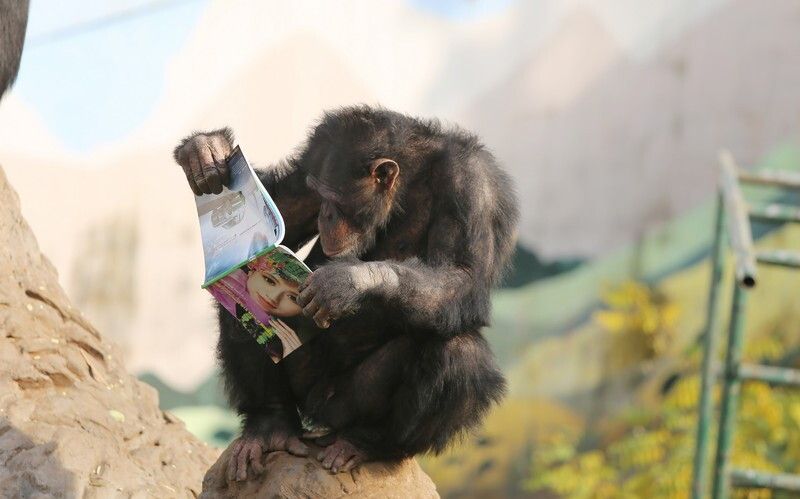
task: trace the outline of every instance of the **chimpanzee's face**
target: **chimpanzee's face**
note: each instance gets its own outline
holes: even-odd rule
[[[318,231],[320,235],[320,242],[324,253],[329,257],[338,256],[354,256],[362,253],[368,227],[359,226],[353,213],[347,211],[348,205],[327,199],[322,199],[318,221]]]
[[[398,163],[392,159],[394,139],[388,126],[374,123],[367,117],[354,116],[349,119],[324,122],[316,128],[301,159],[308,187],[319,195],[320,207],[317,223],[322,249],[327,256],[360,256],[373,246],[378,229],[387,223],[392,212],[399,171]]]
[[[330,149],[318,156],[309,169],[306,180],[308,186],[319,195],[321,203],[318,218],[318,228],[322,249],[327,256],[359,256],[372,247],[377,229],[387,222],[392,206],[394,189],[399,171],[396,161],[346,147]]]

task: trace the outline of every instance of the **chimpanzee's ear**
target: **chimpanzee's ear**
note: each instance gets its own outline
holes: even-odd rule
[[[389,190],[393,187],[400,170],[399,165],[393,160],[386,158],[380,158],[373,161],[370,166],[370,173],[372,178],[379,187]]]

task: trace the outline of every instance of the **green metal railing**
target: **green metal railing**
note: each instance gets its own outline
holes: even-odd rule
[[[713,413],[712,393],[717,373],[715,358],[718,350],[719,309],[721,284],[726,253],[726,226],[729,245],[734,256],[735,278],[722,380],[722,392],[711,495],[715,499],[728,498],[730,487],[761,487],[800,493],[800,475],[774,474],[730,467],[730,455],[742,381],[760,381],[775,385],[800,387],[800,370],[741,363],[747,295],[756,284],[758,263],[800,269],[800,254],[787,251],[754,251],[750,219],[784,223],[800,223],[800,211],[797,207],[771,203],[764,206],[747,206],[741,191],[740,183],[800,189],[800,176],[787,172],[746,173],[738,169],[730,153],[723,151],[720,155],[721,168],[714,238],[711,255],[712,271],[707,320],[703,332],[704,348],[701,371],[701,385],[696,446],[693,467],[692,498],[697,499],[705,498],[708,487],[708,451]]]

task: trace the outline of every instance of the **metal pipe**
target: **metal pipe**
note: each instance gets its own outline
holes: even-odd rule
[[[761,251],[757,252],[756,257],[757,261],[764,264],[780,266],[791,268],[800,268],[800,253],[783,250],[773,250],[771,251]]]
[[[717,343],[718,345],[719,290],[723,272],[725,256],[724,234],[725,230],[725,213],[721,191],[717,196],[714,230],[714,237],[711,252],[711,276],[708,301],[706,322],[703,332],[703,339],[704,347],[701,371],[701,381],[698,422],[693,465],[692,494],[692,499],[702,499],[707,489],[708,471],[708,451],[713,408],[712,397],[712,391],[715,380]]]
[[[773,366],[750,364],[743,364],[739,366],[738,375],[741,380],[746,381],[758,381],[765,382],[772,385],[778,385],[800,387],[800,370],[788,368]]]
[[[800,189],[800,176],[796,172],[782,171],[763,171],[755,173],[740,170],[737,175],[741,182],[751,184],[766,185],[794,189]]]
[[[775,203],[764,205],[752,205],[748,207],[749,217],[768,222],[777,222],[800,223],[800,208],[793,206],[789,206]]]
[[[741,470],[731,470],[731,479],[733,486],[738,487],[761,488],[767,488],[781,490],[791,492],[800,492],[800,476],[788,474],[777,474],[760,472],[755,470]]]
[[[721,171],[720,184],[727,216],[728,232],[731,246],[735,255],[736,278],[739,285],[750,288],[756,285],[756,264],[753,247],[752,234],[746,205],[738,185],[736,164],[730,152],[723,150],[720,154]]]
[[[723,392],[715,462],[715,473],[712,492],[713,499],[727,499],[729,495],[730,482],[729,477],[730,455],[732,447],[734,428],[741,387],[741,381],[738,376],[738,369],[741,361],[747,292],[742,286],[736,285],[734,289],[724,373]]]

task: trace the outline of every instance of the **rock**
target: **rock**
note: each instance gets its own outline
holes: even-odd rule
[[[219,454],[192,436],[178,419],[159,410],[156,391],[125,372],[118,350],[101,336],[72,306],[58,283],[55,269],[39,251],[35,238],[20,213],[18,198],[0,168],[0,357],[0,497],[197,497],[203,473]],[[53,217],[59,217],[58,202],[53,200]]]
[[[334,474],[326,470],[314,459],[293,456],[285,452],[273,452],[262,458],[265,464],[265,472],[259,476],[248,476],[248,481],[227,483],[226,470],[231,447],[228,447],[204,477],[201,499],[232,498],[335,498],[344,496],[363,499],[372,498],[378,499],[439,498],[435,485],[413,458],[396,463],[373,462],[362,465],[348,473]]]
[[[157,391],[125,372],[118,348],[102,337],[72,305],[58,283],[55,269],[39,250],[31,230],[21,216],[18,198],[0,168],[0,361],[0,497],[197,497],[202,486],[202,497],[288,497],[427,498],[438,497],[434,484],[413,459],[396,463],[368,463],[349,473],[331,474],[316,461],[277,452],[265,456],[265,473],[248,481],[229,485],[224,477],[229,449],[214,462],[219,453],[190,435],[180,420],[158,408]],[[53,217],[59,216],[54,202]]]

